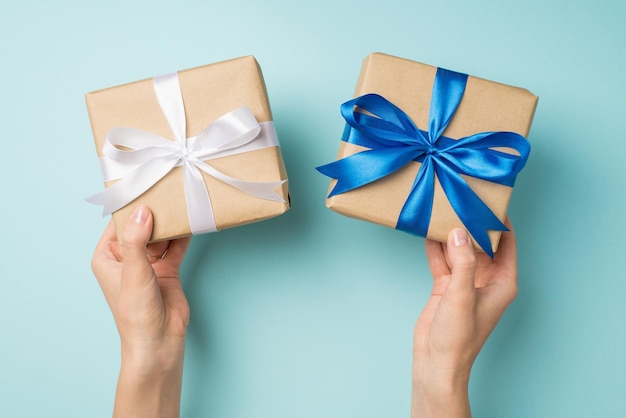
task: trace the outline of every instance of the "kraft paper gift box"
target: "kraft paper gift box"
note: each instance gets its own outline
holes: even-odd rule
[[[485,132],[499,132],[498,136],[490,136],[482,146],[468,145],[472,158],[477,156],[479,151],[485,154],[478,159],[497,159],[501,167],[494,169],[499,172],[484,175],[492,180],[481,179],[483,168],[479,164],[466,161],[473,170],[458,170],[460,164],[454,157],[460,157],[464,150],[451,151],[453,158],[447,158],[445,153],[441,153],[443,164],[459,172],[459,176],[447,175],[455,185],[464,181],[471,191],[464,191],[454,198],[476,247],[492,255],[498,246],[509,203],[515,176],[524,165],[530,149],[526,140],[534,114],[538,98],[527,90],[441,69],[413,61],[379,53],[373,53],[364,59],[355,94],[356,99],[342,105],[342,112],[353,125],[347,124],[335,162],[317,169],[332,178],[326,204],[328,208],[347,216],[376,223],[444,242],[450,230],[464,224],[450,202],[448,191],[455,187],[442,188],[440,176],[442,169],[433,170],[434,163],[419,171],[426,156],[440,151],[430,151],[428,140],[422,146],[421,157],[413,158],[400,168],[372,182],[361,181],[363,176],[375,178],[377,174],[368,174],[372,163],[363,151],[386,148],[380,142],[372,141],[372,131],[391,130],[381,136],[403,137],[407,125],[394,121],[397,117],[396,110],[380,110],[382,99],[371,95],[380,96],[397,107],[422,133],[422,137],[428,138],[429,127],[445,127],[437,146],[441,148],[449,147],[456,140]],[[446,127],[446,113],[452,107],[449,102],[455,94],[460,100]],[[467,202],[474,202],[473,193],[493,212],[487,215],[480,204],[464,208]],[[441,96],[431,110],[435,78],[439,79],[436,90]],[[506,179],[498,178],[505,167],[511,171]],[[338,187],[337,179],[346,175],[342,170],[352,170]],[[403,225],[422,224],[413,231]],[[454,90],[466,82],[460,96]],[[353,160],[340,167],[344,160],[350,156]],[[411,146],[413,137],[401,145]],[[431,126],[433,118],[441,120]],[[453,159],[457,166],[448,162]]]
[[[93,196],[87,200],[105,206],[105,213],[111,211],[118,235],[138,204],[145,204],[153,211],[155,227],[150,241],[158,241],[229,228],[278,216],[289,209],[287,177],[276,135],[261,69],[254,57],[248,56],[177,72],[172,75],[139,81],[86,94],[86,101],[98,155],[100,159],[107,188],[101,195],[126,180],[126,186],[140,191],[136,198],[127,197],[128,190],[111,192],[114,196]],[[135,165],[144,163],[143,172],[133,171],[133,164],[119,168],[126,156],[133,154]],[[145,186],[146,178],[161,175],[166,174],[153,185]],[[172,167],[169,172],[156,159]],[[131,152],[141,147],[148,148],[137,152]],[[107,203],[112,197],[117,203]],[[149,145],[143,140],[155,142]],[[129,203],[117,208],[129,199]],[[104,159],[109,160],[105,168]]]

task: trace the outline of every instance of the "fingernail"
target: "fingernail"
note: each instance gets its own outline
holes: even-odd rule
[[[136,208],[136,209],[132,217],[133,222],[137,223],[138,224],[145,224],[147,220],[148,216],[148,212],[146,207],[142,204]]]
[[[469,242],[469,237],[465,229],[461,228],[457,228],[453,230],[453,239],[454,245],[458,247],[459,246],[467,245]]]

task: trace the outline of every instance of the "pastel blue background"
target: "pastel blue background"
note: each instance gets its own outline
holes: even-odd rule
[[[3,3],[0,14],[0,110],[2,150],[0,157],[2,240],[0,247],[0,417],[107,417],[111,413],[119,361],[119,339],[110,313],[90,268],[91,253],[107,221],[99,217],[100,209],[81,200],[102,187],[83,96],[85,92],[252,53],[262,65],[287,167],[294,206],[290,212],[273,220],[195,238],[183,268],[184,284],[192,309],[185,366],[182,417],[407,417],[409,412],[412,327],[431,289],[421,238],[337,215],[323,206],[328,182],[313,167],[333,160],[343,126],[338,105],[351,97],[363,58],[372,51],[380,51],[527,88],[541,97],[530,137],[533,149],[528,166],[519,178],[510,211],[518,230],[521,292],[486,345],[475,366],[471,383],[471,401],[475,417],[614,417],[626,414],[626,276],[624,269],[626,230],[625,201],[626,63],[626,2],[616,1],[491,1],[319,0],[311,2],[277,1],[27,1]]]

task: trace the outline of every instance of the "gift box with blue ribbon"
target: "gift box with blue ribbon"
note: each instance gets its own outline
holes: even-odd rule
[[[444,242],[450,230],[457,226],[464,226],[471,235],[476,247],[492,256],[497,249],[501,233],[507,229],[504,223],[515,179],[526,163],[530,150],[527,139],[538,98],[527,90],[381,53],[373,53],[364,60],[354,99],[340,106],[346,125],[336,161],[317,168],[332,179],[326,204],[330,209],[350,217],[369,221]]]
[[[289,209],[287,177],[260,67],[254,57],[247,56],[93,92],[86,95],[87,106],[106,189],[86,200],[104,207],[104,215],[112,214],[118,234],[138,204],[143,203],[152,210],[154,217],[152,242],[219,230],[262,220],[277,216]]]

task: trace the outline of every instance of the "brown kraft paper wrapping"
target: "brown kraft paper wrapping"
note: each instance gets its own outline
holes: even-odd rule
[[[510,131],[528,137],[538,98],[526,89],[514,87],[470,76],[468,80],[464,96],[452,120],[442,135],[458,138],[481,132],[496,131]],[[427,130],[431,96],[436,72],[436,67],[380,53],[374,53],[365,58],[355,92],[355,97],[373,93],[381,95],[404,111],[420,129]],[[327,208],[347,216],[368,221],[394,228],[421,164],[413,161],[391,175],[363,187],[326,199]],[[436,179],[434,201],[427,237],[444,243],[450,230],[463,224],[450,205],[439,183]],[[512,191],[509,187],[470,177],[463,176],[471,188],[490,208],[501,221],[505,219]],[[344,158],[367,148],[341,141],[337,159]],[[488,231],[493,250],[497,250],[501,231]],[[334,187],[336,180],[331,180],[329,191]]]
[[[178,72],[186,115],[187,137],[196,136],[217,118],[239,107],[248,106],[259,123],[271,121],[272,116],[260,67],[254,57],[248,56]],[[97,151],[99,157],[109,129],[117,127],[130,127],[145,130],[173,140],[173,135],[157,100],[152,79],[139,81],[86,94],[86,101]],[[186,205],[181,167],[176,167],[151,188],[135,200],[112,214],[118,236],[138,204],[143,203],[150,208],[154,216],[154,226],[151,242],[182,237],[191,234]],[[202,172],[211,200],[215,220],[218,230],[263,220],[280,215],[289,209],[288,187],[286,182],[275,191],[284,198],[284,202],[270,201],[254,197],[221,182]],[[209,164],[226,175],[243,180],[261,182],[286,180],[287,176],[279,146],[208,160]]]

